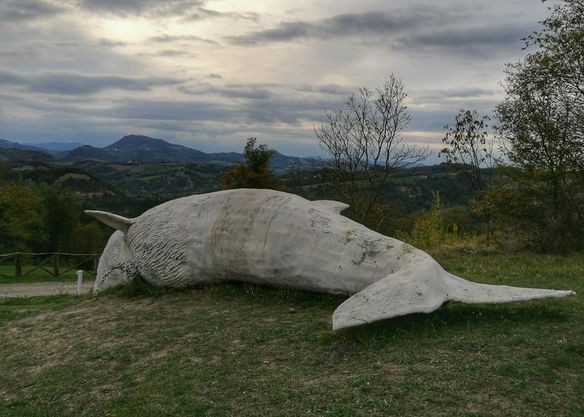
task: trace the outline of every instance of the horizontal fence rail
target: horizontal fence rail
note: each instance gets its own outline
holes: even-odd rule
[[[15,252],[14,253],[0,254],[0,276],[17,277],[24,277],[36,273],[44,273],[54,277],[66,274],[71,271],[82,270],[94,275],[96,274],[100,254],[85,254],[73,253],[51,252],[39,253]]]

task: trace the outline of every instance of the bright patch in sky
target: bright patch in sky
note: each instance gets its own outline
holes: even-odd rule
[[[106,34],[112,38],[122,42],[134,42],[146,39],[152,29],[151,25],[141,20],[119,19],[103,20],[103,23],[100,32]]]

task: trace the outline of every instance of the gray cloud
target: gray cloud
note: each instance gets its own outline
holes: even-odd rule
[[[15,23],[49,17],[60,13],[65,10],[63,7],[40,0],[5,0],[0,3],[0,22],[7,23]]]
[[[249,99],[257,99],[264,100],[269,98],[272,96],[272,92],[268,89],[259,87],[249,86],[239,86],[235,87],[227,86],[216,86],[208,84],[199,84],[201,85],[189,86],[178,86],[179,91],[189,95],[204,95],[208,94],[219,95],[224,97],[236,99],[240,98]]]
[[[70,41],[31,41],[21,42],[9,48],[0,49],[0,55],[7,57],[15,57],[34,56],[49,55],[54,56],[60,53],[73,53],[79,51],[87,51],[91,49],[101,49],[125,47],[131,44],[127,42],[105,39],[100,39],[97,41],[82,40]]]
[[[239,122],[264,124],[283,123],[293,125],[302,120],[312,120],[317,122],[324,118],[324,110],[342,107],[347,96],[356,90],[348,86],[330,85],[290,85],[271,83],[253,83],[249,84],[228,84],[224,86],[216,86],[205,84],[187,87],[179,85],[179,90],[186,94],[199,96],[214,95],[234,99],[244,99],[244,102],[231,102],[227,107],[204,101],[185,102],[185,108],[192,106],[206,106],[215,119],[208,119],[235,123]],[[499,101],[494,91],[489,89],[471,87],[422,91],[412,94],[409,99],[411,105],[409,110],[413,118],[410,130],[441,131],[444,125],[462,108],[476,109],[483,114],[490,113]],[[167,102],[168,109],[160,108],[156,117],[163,119],[184,119],[185,112],[178,111]],[[198,111],[194,109],[185,114],[193,114]],[[294,94],[294,92],[310,94]]]
[[[117,47],[124,47],[129,45],[129,43],[127,42],[115,40],[104,39],[100,39],[98,42],[99,47],[100,46],[107,47],[112,47],[110,48]]]
[[[217,95],[229,98],[240,99],[264,100],[272,98],[278,98],[283,99],[294,95],[294,93],[309,93],[313,97],[316,95],[324,95],[348,97],[356,89],[346,86],[342,86],[334,84],[322,84],[310,85],[306,84],[294,85],[289,85],[277,83],[229,83],[222,86],[209,84],[183,85],[178,87],[179,91],[191,95],[201,95],[208,94]],[[224,78],[219,74],[209,74],[203,77],[219,79]]]
[[[340,95],[347,96],[356,91],[357,87],[345,86],[337,84],[295,84],[273,83],[266,82],[264,83],[229,83],[224,86],[228,88],[239,89],[268,89],[273,90],[277,89],[284,90],[290,90],[298,92],[321,94]]]
[[[185,13],[202,6],[207,2],[204,0],[167,0],[163,1],[159,0],[80,0],[79,6],[90,11],[121,15],[145,15],[154,17],[183,15]]]
[[[31,92],[71,95],[79,95],[95,93],[105,90],[114,89],[136,91],[147,91],[154,87],[158,86],[173,85],[181,82],[177,80],[165,78],[132,78],[120,76],[108,75],[89,75],[66,71],[56,72],[47,72],[36,74],[29,74],[25,75],[8,71],[0,70],[0,84],[6,84],[24,87]]]
[[[289,86],[286,84],[275,82],[254,82],[246,83],[240,82],[238,83],[232,83],[226,84],[226,87],[233,88],[285,88]]]
[[[300,120],[312,121],[316,124],[324,118],[324,110],[342,107],[346,96],[312,95],[306,96],[292,95],[286,92],[269,91],[264,97],[262,89],[223,87],[199,86],[199,91],[191,90],[191,95],[198,95],[197,99],[169,100],[141,100],[129,99],[119,100],[105,109],[92,105],[91,101],[66,97],[56,102],[52,99],[44,104],[12,96],[9,101],[43,112],[58,112],[62,115],[70,115],[81,111],[85,118],[98,118],[102,120],[118,120],[114,124],[124,123],[131,126],[138,122],[141,127],[146,123],[149,127],[165,130],[171,130],[179,124],[187,123],[192,130],[192,123],[210,123],[222,125],[224,129],[240,130],[246,125],[261,126],[265,130],[271,130],[275,123],[296,126]],[[411,99],[417,104],[408,106],[413,119],[409,130],[442,132],[444,125],[453,121],[455,116],[461,108],[477,109],[481,114],[489,114],[498,102],[498,98],[489,98],[487,89],[472,89],[433,90],[422,99],[417,95]],[[243,99],[243,101],[231,100],[219,102],[212,97],[203,97],[205,93],[229,99]],[[444,100],[450,96],[453,100]]]
[[[37,44],[25,45],[24,44],[17,47],[7,48],[0,49],[0,55],[6,58],[33,58],[45,53],[46,49],[42,48],[42,46]]]
[[[456,115],[462,109],[476,110],[480,115],[491,115],[496,106],[501,101],[493,97],[493,99],[472,99],[438,103],[435,105],[427,105],[423,107],[410,107],[409,110],[412,116],[412,122],[410,126],[410,130],[432,131],[443,132],[443,127],[447,124],[453,124]]]
[[[450,121],[458,112],[459,108],[456,106],[451,106],[451,109],[444,106],[439,109],[422,109],[410,108],[409,112],[412,116],[412,122],[410,123],[409,130],[414,131],[426,131],[443,132],[444,125]]]
[[[193,35],[161,35],[159,36],[151,37],[149,40],[152,42],[164,43],[185,42],[202,42],[216,45],[218,43],[212,40]]]
[[[495,91],[491,89],[472,87],[463,88],[440,89],[426,90],[415,92],[414,97],[415,101],[424,102],[439,100],[468,99],[471,98],[481,98],[495,95]]]
[[[265,124],[282,123],[292,125],[298,124],[299,120],[321,120],[324,115],[324,108],[336,108],[341,104],[342,100],[323,97],[291,97],[269,95],[265,98],[259,99],[250,92],[250,97],[242,97],[246,93],[237,91],[232,93],[246,101],[232,101],[218,102],[211,99],[147,101],[125,100],[106,112],[107,117],[127,119],[158,120],[206,121],[219,123],[223,122],[243,124]],[[231,92],[225,90],[224,95],[228,96]]]
[[[178,49],[165,49],[159,51],[153,52],[141,53],[138,55],[145,57],[185,57],[194,58],[198,56],[198,54],[189,51]]]
[[[348,96],[355,92],[356,88],[346,86],[342,86],[335,84],[321,84],[317,85],[297,85],[293,87],[296,91],[315,93],[338,95]]]
[[[0,25],[0,69],[26,74],[39,71],[60,71],[65,70],[77,73],[122,75],[129,74],[136,77],[140,77],[146,67],[146,63],[135,54],[129,53],[125,47],[131,45],[128,40],[112,38],[112,33],[91,33],[84,21],[85,17],[76,16],[74,12],[45,20],[40,24]]]
[[[260,14],[253,12],[222,12],[204,7],[207,2],[206,0],[95,0],[82,0],[78,5],[89,12],[103,13],[122,16],[128,16],[137,15],[156,18],[180,18],[187,21],[194,21],[218,18],[228,18],[238,20],[245,20],[258,21]]]
[[[359,35],[393,35],[401,31],[408,31],[415,27],[442,22],[446,19],[459,20],[466,15],[466,9],[443,8],[439,9],[431,7],[420,10],[412,8],[394,11],[390,13],[381,11],[375,12],[343,14],[312,22],[295,21],[291,22],[282,22],[274,28],[253,32],[244,35],[226,37],[228,42],[239,45],[255,45],[269,43],[290,41],[302,38],[310,38],[327,39]]]
[[[243,20],[258,21],[260,17],[260,13],[248,12],[221,12],[214,10],[208,9],[203,7],[199,7],[197,11],[189,15],[185,16],[185,20],[190,21],[188,20],[194,21],[207,19],[212,18],[228,18],[236,20]]]
[[[515,21],[501,22],[494,24],[468,24],[471,5],[439,8],[433,7],[403,9],[390,12],[376,12],[343,14],[311,22],[301,21],[282,22],[273,28],[252,32],[242,35],[225,37],[226,41],[234,45],[243,46],[257,46],[266,44],[288,42],[304,39],[319,39],[324,40],[351,37],[357,37],[367,43],[376,42],[390,45],[394,48],[419,53],[438,49],[457,54],[469,54],[474,56],[489,55],[504,46],[521,45],[521,39],[533,29],[533,24],[519,23]]]
[[[44,115],[45,123],[52,126],[51,120],[55,120],[54,130],[62,135],[68,134],[72,138],[88,130],[95,129],[94,136],[101,131],[101,137],[111,141],[121,135],[133,132],[153,133],[158,132],[169,138],[180,134],[198,138],[196,147],[203,143],[210,149],[214,148],[211,138],[220,138],[226,142],[221,145],[228,150],[236,149],[228,141],[253,135],[276,141],[279,150],[292,149],[302,154],[302,149],[312,149],[310,153],[316,152],[316,142],[311,128],[300,124],[301,119],[309,125],[317,124],[323,119],[325,109],[333,109],[342,106],[345,96],[299,92],[294,95],[294,86],[276,86],[266,98],[244,97],[247,93],[259,95],[253,89],[254,84],[250,84],[247,91],[243,88],[225,87],[217,89],[214,93],[223,100],[217,102],[217,97],[198,97],[194,99],[117,99],[112,105],[109,100],[85,100],[71,96],[60,97],[57,104],[53,98],[39,102],[40,96],[30,103],[28,98],[0,98],[4,102],[17,104],[23,108],[32,108]],[[431,104],[410,108],[413,119],[409,130],[442,133],[444,124],[451,122],[463,103],[478,110],[491,108],[495,102],[480,98],[488,94],[488,90],[478,89],[443,90],[445,97],[452,97],[456,101]],[[435,135],[428,138],[414,136],[410,140],[415,142],[436,141]],[[243,100],[229,100],[232,94]],[[426,94],[432,97],[439,90],[434,90]],[[27,130],[23,124],[21,136]],[[12,121],[11,126],[17,125],[18,121]],[[79,125],[78,120],[83,120],[85,124]],[[5,137],[11,138],[9,130]],[[107,134],[113,130],[115,134]]]
[[[505,46],[516,44],[518,48],[522,45],[521,39],[532,30],[534,26],[515,22],[509,22],[483,26],[457,27],[441,27],[419,33],[408,34],[392,39],[392,46],[402,49],[415,50],[421,49],[426,50],[433,50],[440,49],[453,51],[460,54],[480,55],[494,50],[505,51]]]
[[[229,120],[238,117],[237,108],[222,104],[199,100],[184,101],[162,100],[126,100],[116,105],[109,110],[103,111],[101,115],[108,118],[160,121],[197,121],[216,120],[214,121]]]

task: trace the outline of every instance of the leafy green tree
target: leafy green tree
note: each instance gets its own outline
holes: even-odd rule
[[[502,181],[495,186],[487,189],[483,197],[482,203],[488,206],[493,214],[492,227],[497,233],[499,243],[504,243],[506,247],[517,248],[541,249],[542,243],[551,237],[546,235],[546,213],[542,212],[542,206],[539,199],[533,197],[538,191],[539,186],[537,182],[527,176],[524,170],[509,166],[500,166],[498,176]]]
[[[561,248],[584,245],[584,197],[581,191],[584,185],[584,0],[564,0],[551,8],[553,14],[542,22],[543,28],[526,38],[526,46],[538,48],[526,56],[524,61],[508,66],[505,88],[507,96],[497,108],[499,123],[498,132],[505,144],[506,157],[514,164],[525,172],[524,179],[532,183],[521,188],[540,208],[540,215],[533,224],[544,228],[539,234],[543,239],[542,247]]]
[[[74,233],[78,225],[81,209],[73,193],[63,188],[51,186],[44,186],[42,194],[42,209],[46,243],[46,249],[57,252],[67,250],[71,250],[74,244]]]
[[[75,251],[81,253],[98,253],[103,249],[105,237],[102,227],[94,221],[84,224],[78,225],[75,230]]]
[[[439,193],[435,192],[433,198],[432,205],[430,210],[421,214],[415,219],[412,231],[409,239],[412,244],[418,247],[426,249],[432,249],[438,246],[443,241],[444,235],[442,228],[441,203]]]
[[[244,151],[245,162],[236,165],[225,173],[221,181],[223,189],[246,188],[255,188],[282,189],[282,185],[271,169],[270,165],[271,159],[277,151],[270,149],[264,144],[257,145],[257,138],[249,138],[245,146]]]
[[[39,212],[42,200],[37,191],[33,186],[20,182],[10,182],[0,186],[0,251],[4,252],[23,251],[31,250],[31,245],[38,239],[42,224],[42,219]]]
[[[8,176],[9,168],[8,166],[0,162],[0,182],[2,181]]]
[[[525,39],[526,45],[538,48],[538,50],[530,54],[531,59],[537,60],[541,71],[546,72],[567,92],[567,99],[573,103],[572,109],[579,114],[580,124],[580,136],[582,132],[582,117],[584,109],[584,0],[563,0],[550,7],[552,14],[541,22],[543,28],[533,33]]]

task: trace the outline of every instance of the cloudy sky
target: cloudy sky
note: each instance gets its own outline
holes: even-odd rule
[[[0,0],[0,138],[30,143],[51,141],[80,142],[97,146],[107,145],[127,134],[143,134],[209,151],[241,150],[247,137],[257,136],[260,141],[290,155],[322,155],[313,131],[327,109],[338,108],[352,91],[361,86],[380,87],[391,72],[405,82],[412,121],[405,140],[439,149],[444,128],[462,106],[489,113],[502,98],[501,82],[505,63],[517,61],[523,55],[521,38],[538,28],[538,23],[548,12],[540,0],[296,0],[49,0]]]

